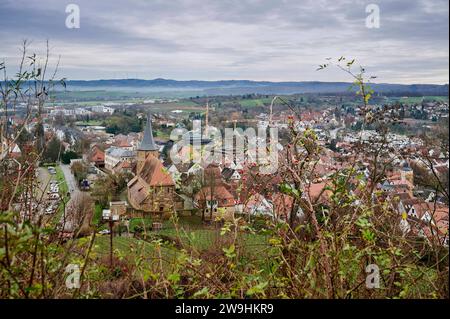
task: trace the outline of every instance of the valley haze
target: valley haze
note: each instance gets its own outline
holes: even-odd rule
[[[193,95],[227,95],[256,94],[277,94],[284,95],[293,94],[316,93],[322,94],[331,93],[347,93],[353,83],[347,82],[325,82],[315,81],[281,82],[238,80],[206,81],[199,80],[181,81],[169,79],[156,78],[151,80],[135,79],[112,79],[90,80],[70,80],[66,82],[66,90],[71,91],[86,91],[93,90],[116,91],[153,92],[166,92],[169,96],[171,92],[189,92]],[[377,92],[389,95],[440,95],[438,96],[448,95],[448,84],[441,85],[435,84],[402,84],[374,83],[369,85]]]

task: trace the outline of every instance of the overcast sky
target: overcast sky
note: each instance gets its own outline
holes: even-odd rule
[[[20,42],[25,38],[32,41],[31,49],[41,54],[45,46],[45,40],[49,39],[53,58],[61,54],[60,75],[72,79],[129,78],[151,79],[160,77],[182,80],[196,79],[201,80],[240,79],[278,81],[350,81],[346,74],[336,71],[316,71],[317,66],[328,57],[348,56],[356,58],[372,74],[378,76],[377,82],[402,83],[448,83],[449,73],[449,0],[425,0],[369,1],[281,0],[113,0],[104,1],[84,0],[42,0],[36,1],[14,0],[0,0],[0,61],[5,59],[11,71],[18,62]],[[66,29],[66,6],[71,3],[77,4],[80,9],[80,29]],[[380,29],[365,27],[366,5],[376,3],[380,9]]]

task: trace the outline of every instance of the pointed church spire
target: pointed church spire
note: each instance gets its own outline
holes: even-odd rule
[[[154,141],[153,136],[151,122],[151,115],[152,114],[148,113],[146,126],[144,131],[144,135],[142,140],[139,146],[138,150],[143,151],[155,151],[159,149],[156,145]]]

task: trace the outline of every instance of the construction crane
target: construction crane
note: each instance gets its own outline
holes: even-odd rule
[[[274,96],[274,97],[271,102],[270,107],[269,123],[269,127],[273,126],[273,105],[276,99],[280,97],[277,96]]]

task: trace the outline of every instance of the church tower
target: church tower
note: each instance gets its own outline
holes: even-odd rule
[[[151,154],[158,159],[159,155],[159,149],[154,141],[152,130],[151,121],[151,116],[150,112],[147,116],[147,121],[145,129],[143,138],[137,150],[137,165],[136,170],[138,175],[139,174],[143,166],[148,155]]]

